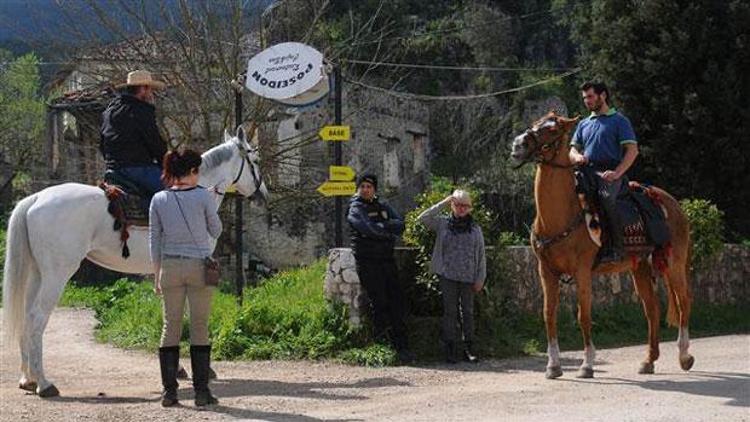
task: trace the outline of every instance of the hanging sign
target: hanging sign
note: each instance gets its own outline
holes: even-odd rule
[[[296,97],[318,85],[324,77],[323,60],[322,54],[313,48],[304,44],[293,42],[288,42],[275,45],[259,53],[248,61],[246,80],[246,87],[251,91],[265,98],[280,100]]]
[[[324,77],[313,87],[301,94],[290,98],[276,100],[276,102],[289,106],[299,108],[313,105],[317,103],[328,95],[330,91],[330,79],[325,74]]]

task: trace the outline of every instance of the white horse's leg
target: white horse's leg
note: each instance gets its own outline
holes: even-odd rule
[[[29,361],[31,342],[31,332],[29,323],[25,323],[19,339],[20,352],[21,358],[21,367],[22,375],[19,381],[19,387],[22,389],[35,392],[37,385],[36,380],[32,375],[30,370]],[[24,315],[27,322],[32,314],[32,307],[34,304],[40,288],[40,275],[35,269],[29,273],[29,277],[26,294]]]
[[[30,339],[29,344],[29,370],[32,379],[36,380],[37,385],[36,392],[41,397],[51,397],[59,395],[59,392],[50,381],[45,378],[43,367],[43,334],[52,313],[61,295],[68,278],[73,274],[65,271],[65,278],[61,280],[61,278],[42,275],[41,285],[37,299],[32,307],[31,314],[27,316],[27,322],[29,326]]]

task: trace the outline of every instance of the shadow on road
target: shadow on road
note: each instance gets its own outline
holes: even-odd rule
[[[723,398],[729,400],[724,404],[732,406],[750,407],[750,374],[740,373],[730,373],[699,371],[692,371],[683,373],[661,374],[657,376],[674,375],[674,379],[667,380],[663,379],[656,379],[648,380],[600,376],[593,380],[559,379],[563,381],[584,383],[615,384],[631,385],[654,391],[664,391],[679,392],[687,394]]]
[[[375,388],[398,386],[410,386],[410,383],[392,378],[371,378],[353,382],[336,383],[332,382],[286,382],[270,380],[238,379],[213,380],[210,387],[217,397],[264,396],[277,396],[331,400],[366,400],[367,398],[361,395],[343,394],[321,390]]]
[[[136,404],[152,402],[156,403],[160,401],[160,397],[152,398],[133,397],[101,396],[65,396],[61,396],[45,399],[50,401],[68,403],[103,404],[101,405],[124,404]]]
[[[348,422],[360,421],[363,419],[321,419],[309,416],[294,414],[275,412],[268,412],[249,409],[243,409],[220,405],[208,407],[206,410],[198,410],[201,412],[205,411],[215,413],[224,414],[240,420],[260,420],[274,422],[312,422],[325,421]]]

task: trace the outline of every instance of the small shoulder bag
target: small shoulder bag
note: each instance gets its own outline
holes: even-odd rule
[[[204,283],[209,286],[218,286],[220,279],[220,266],[219,261],[210,256],[206,256],[204,259]],[[194,243],[197,245],[196,241],[189,224],[182,208],[176,192],[172,191],[183,219]]]

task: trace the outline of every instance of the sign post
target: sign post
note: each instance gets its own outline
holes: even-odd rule
[[[241,306],[243,301],[243,294],[245,278],[243,260],[244,251],[243,238],[243,198],[237,194],[235,197],[235,235],[236,247],[235,251],[236,255],[235,260],[236,265],[235,270],[235,284],[238,304]],[[243,122],[243,99],[242,86],[240,82],[235,90],[235,129],[241,126]],[[240,81],[242,76],[238,76]]]
[[[339,62],[334,65],[334,82],[335,86],[334,93],[334,121],[335,125],[341,125],[342,115],[342,89],[341,68]],[[338,195],[335,200],[335,245],[338,249],[343,246],[343,231],[342,227],[343,211],[343,199]],[[342,147],[341,142],[336,142],[334,146],[334,166],[342,166]]]

